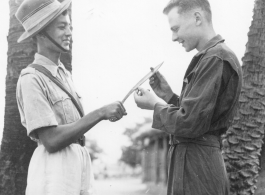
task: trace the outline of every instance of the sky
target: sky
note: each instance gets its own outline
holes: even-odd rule
[[[86,113],[90,112],[114,101],[121,101],[130,89],[153,67],[164,61],[160,71],[166,78],[175,93],[179,95],[182,85],[182,80],[186,69],[191,59],[197,51],[187,53],[181,45],[172,41],[170,28],[166,16],[161,12],[169,0],[114,0],[110,1],[106,0],[73,0],[73,59],[72,63],[73,69],[73,79],[76,87],[79,93],[82,97]],[[244,54],[247,41],[247,35],[251,22],[253,13],[254,1],[248,0],[241,1],[235,0],[209,0],[212,7],[214,30],[224,38],[226,43],[235,53],[240,61]],[[148,111],[137,108],[132,95],[126,101],[124,105],[128,114],[119,121],[112,123],[108,121],[103,121],[98,124],[89,131],[86,136],[97,141],[99,145],[105,152],[105,160],[109,162],[119,159],[121,152],[121,147],[130,144],[128,140],[123,134],[125,128],[133,128],[136,123],[142,123],[145,117],[152,117],[152,111]],[[1,25],[0,32],[0,106],[0,137],[1,140],[4,122],[5,90],[5,81],[7,61],[7,42],[6,37],[8,33],[9,13],[8,0],[4,0],[1,5],[0,20]],[[147,81],[142,87],[151,89]]]

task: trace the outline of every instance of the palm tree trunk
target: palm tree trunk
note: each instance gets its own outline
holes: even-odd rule
[[[19,112],[17,107],[16,96],[16,86],[20,72],[24,68],[33,61],[37,49],[36,44],[32,39],[25,41],[21,43],[17,43],[17,40],[24,30],[23,28],[17,20],[14,15],[17,9],[23,0],[9,0],[10,12],[10,25],[7,39],[8,43],[8,49],[6,85],[5,112],[3,137],[0,154],[0,195],[24,195],[25,193],[28,165],[34,150],[36,148],[37,144],[31,140],[26,134],[26,129],[21,124]],[[68,69],[71,70],[71,53],[62,55],[63,61]]]
[[[262,145],[262,148],[260,162],[260,169],[258,179],[257,186],[257,190],[255,191],[255,195],[264,195],[265,193],[265,144]],[[264,143],[264,137],[263,139],[263,143]]]
[[[239,102],[239,107],[237,115],[234,119],[233,125],[228,131],[223,140],[224,150],[224,156],[228,173],[230,178],[231,190],[231,195],[250,195],[254,194],[256,190],[260,167],[261,148],[262,148],[264,134],[265,112],[265,63],[265,43],[264,45],[265,37],[265,0],[256,0],[255,2],[253,20],[248,33],[248,41],[245,54],[243,58],[243,63],[242,67],[243,71],[243,84]]]

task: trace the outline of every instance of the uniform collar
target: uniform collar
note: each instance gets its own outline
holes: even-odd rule
[[[34,57],[35,58],[33,64],[36,64],[44,66],[45,68],[49,70],[54,77],[56,77],[58,73],[58,68],[60,68],[64,71],[65,75],[66,73],[67,75],[66,70],[63,64],[59,61],[59,65],[56,64],[46,57],[38,53],[36,53]]]
[[[212,48],[218,44],[218,43],[223,42],[224,42],[224,39],[219,35],[216,36],[212,38],[212,39],[208,41],[201,51],[196,54],[193,58],[191,62],[186,71],[184,78],[184,82],[187,83],[189,82],[189,77],[192,73],[193,71],[194,73],[194,69],[200,60],[203,55],[206,54],[209,49]]]
[[[212,39],[208,41],[201,51],[199,52],[195,55],[196,57],[204,54],[211,48],[217,45],[218,43],[226,41],[219,35],[216,35],[216,36],[212,38]]]

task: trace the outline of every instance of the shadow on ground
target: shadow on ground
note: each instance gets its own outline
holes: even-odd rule
[[[166,193],[165,186],[162,184],[157,185],[150,183],[146,184],[141,182],[141,178],[121,178],[119,179],[103,179],[97,180],[96,179],[95,184],[97,191],[97,195],[107,195],[105,194],[112,195],[165,195]]]

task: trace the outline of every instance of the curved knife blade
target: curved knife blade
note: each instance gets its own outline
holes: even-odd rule
[[[153,71],[151,71],[140,80],[127,94],[122,101],[123,104],[129,96],[140,86],[148,79],[154,74],[155,74],[160,67],[161,67],[164,62],[161,62],[160,64],[155,67]]]

